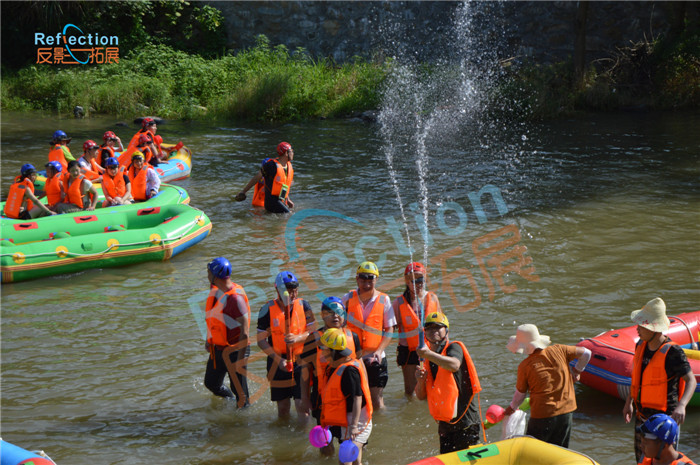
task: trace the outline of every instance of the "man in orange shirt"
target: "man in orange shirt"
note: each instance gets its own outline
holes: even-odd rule
[[[527,353],[528,357],[519,364],[515,392],[511,403],[506,409],[505,414],[510,416],[530,392],[531,417],[529,421],[526,434],[546,442],[564,447],[568,447],[571,430],[573,413],[577,408],[574,388],[574,384],[580,377],[591,356],[590,350],[580,347],[555,344],[549,347],[550,338],[540,334],[536,326],[531,324],[523,324],[518,327],[516,335],[510,338],[507,347],[512,353]],[[569,369],[569,363],[578,358],[577,364]]]

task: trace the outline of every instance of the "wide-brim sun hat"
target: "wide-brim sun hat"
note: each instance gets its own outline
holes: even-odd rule
[[[524,324],[517,327],[516,335],[510,337],[506,347],[513,353],[523,353],[530,354],[537,349],[543,349],[550,345],[551,341],[549,336],[539,334],[538,328],[532,324]]]
[[[666,315],[666,307],[665,303],[661,298],[657,297],[649,301],[642,309],[631,312],[631,320],[636,324],[654,332],[667,332],[670,326],[670,321]]]

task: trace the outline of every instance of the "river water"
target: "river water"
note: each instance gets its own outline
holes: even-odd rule
[[[246,288],[255,314],[265,300],[273,297],[272,279],[279,269],[292,268],[301,278],[301,293],[319,314],[322,295],[341,295],[354,286],[354,269],[364,258],[379,263],[381,288],[393,298],[402,291],[402,270],[410,260],[402,221],[382,148],[384,143],[377,126],[359,121],[323,121],[270,127],[168,122],[158,128],[167,143],[182,140],[194,151],[192,176],[178,183],[190,193],[191,204],[206,211],[214,224],[210,237],[169,261],[93,271],[2,286],[2,438],[29,449],[44,449],[59,465],[116,464],[333,464],[308,443],[306,427],[278,421],[264,383],[265,362],[256,346],[252,350],[251,390],[257,401],[245,411],[209,394],[202,382],[207,356],[197,318],[207,285],[205,264],[215,256],[226,255],[234,265],[234,280]],[[524,127],[503,125],[486,134],[461,133],[428,154],[426,180],[429,203],[427,234],[421,236],[422,217],[414,152],[397,150],[394,162],[415,259],[429,259],[431,289],[437,292],[451,323],[451,337],[466,342],[482,382],[481,411],[494,402],[504,406],[512,395],[519,357],[508,352],[504,344],[520,323],[534,323],[556,343],[574,344],[581,338],[631,324],[629,314],[657,295],[664,298],[671,314],[698,310],[698,245],[700,116],[687,114],[627,114],[589,116]],[[401,464],[438,453],[437,431],[424,402],[405,400],[393,345],[388,351],[391,378],[385,393],[386,411],[375,414],[375,427],[363,459],[366,464]],[[74,153],[86,138],[98,140],[106,129],[114,130],[126,143],[137,128],[117,127],[113,119],[60,120],[45,115],[4,113],[2,120],[2,192],[23,163],[45,164],[50,135],[59,127],[72,136]],[[571,446],[604,464],[632,463],[632,428],[621,419],[622,402],[580,385]],[[295,150],[294,215],[281,216],[262,213],[232,199],[281,139],[291,142]],[[700,411],[690,409],[679,447],[694,458],[700,457]],[[503,276],[492,259],[507,251],[515,252]],[[499,440],[500,426],[488,431],[490,440]],[[498,252],[483,249],[498,244],[507,247]]]

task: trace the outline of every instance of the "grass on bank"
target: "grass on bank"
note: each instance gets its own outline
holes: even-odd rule
[[[30,66],[15,72],[3,71],[1,105],[3,110],[41,110],[70,115],[76,105],[82,106],[88,114],[100,113],[128,117],[148,113],[166,118],[201,119],[205,118],[244,121],[284,121],[340,117],[378,108],[381,103],[382,86],[391,67],[389,63],[374,63],[359,59],[339,66],[328,60],[314,60],[303,50],[290,51],[283,45],[272,47],[264,36],[260,36],[255,47],[237,54],[214,59],[206,59],[162,46],[151,46],[122,58],[118,64],[87,66]],[[619,50],[610,58],[591,63],[582,82],[575,85],[570,61],[545,66],[526,64],[505,68],[486,103],[491,113],[506,114],[520,120],[547,119],[580,111],[608,111],[626,108],[671,109],[700,109],[700,33],[687,34],[672,42],[641,43]]]
[[[2,79],[2,108],[6,110],[42,110],[71,115],[76,104],[82,106],[87,113],[100,113],[128,116],[145,112],[167,118],[193,118],[210,117],[216,119],[285,121],[298,119],[341,116],[379,106],[378,92],[385,74],[383,67],[357,59],[340,67],[326,60],[314,60],[301,49],[291,53],[282,45],[271,47],[267,39],[261,35],[255,47],[237,54],[209,60],[164,46],[149,46],[120,59],[119,63],[89,66],[32,66],[24,68]]]

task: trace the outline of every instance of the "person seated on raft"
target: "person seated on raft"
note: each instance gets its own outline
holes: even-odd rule
[[[145,201],[157,195],[160,187],[160,180],[154,169],[144,163],[144,155],[139,151],[135,151],[132,155],[132,162],[128,169],[127,173],[132,185],[131,187],[133,199],[137,202]]]
[[[124,149],[121,140],[115,133],[111,131],[104,132],[103,138],[104,142],[100,148],[99,164],[103,167],[106,167],[105,163],[108,158],[115,157],[117,150],[121,153]]]
[[[161,153],[165,156],[160,158],[160,161],[165,161],[169,158],[171,153],[179,151],[184,145],[182,141],[180,141],[174,146],[167,150],[162,148],[163,138],[159,135],[153,136],[154,143],[160,153]]]
[[[119,165],[118,160],[114,157],[109,157],[105,163],[106,167],[102,182],[102,188],[105,199],[102,204],[102,207],[129,204],[133,203],[133,199],[131,193],[131,182],[123,167]]]
[[[68,137],[66,133],[60,129],[54,132],[51,143],[53,147],[48,156],[48,161],[56,161],[60,163],[65,172],[67,169],[67,165],[69,161],[75,160],[75,158],[68,147],[68,145],[72,139]]]
[[[52,161],[45,164],[46,174],[45,192],[48,204],[47,205],[49,209],[55,212],[57,204],[64,202],[65,194],[63,183],[62,165],[56,161]]]
[[[148,136],[149,140],[153,143],[155,134],[157,130],[157,122],[152,118],[146,117],[141,120],[142,128],[136,133],[134,135],[130,141],[126,150],[121,155],[129,158],[133,152],[136,151],[138,146],[140,145],[139,140],[142,135]],[[158,159],[167,159],[167,154],[160,153],[161,151],[159,145],[154,152],[158,157]],[[120,164],[125,165],[125,160],[120,156]]]
[[[21,166],[20,175],[15,178],[13,183],[10,187],[9,192],[4,208],[4,215],[9,218],[24,220],[44,216],[54,215],[55,213],[38,200],[34,194],[34,185],[37,175],[34,165],[28,164]]]
[[[145,163],[149,164],[150,166],[157,167],[159,163],[159,158],[155,155],[157,151],[156,147],[152,139],[149,135],[145,134],[140,134],[138,144],[136,150],[143,153]]]
[[[89,180],[94,183],[98,183],[102,182],[102,175],[105,169],[98,164],[97,158],[99,147],[93,140],[87,140],[83,145],[84,153],[78,160],[82,172],[86,177]]]
[[[69,213],[81,211],[94,211],[98,200],[98,193],[91,181],[86,178],[81,172],[80,164],[76,159],[68,163],[68,175],[64,177],[63,181],[65,194],[65,202],[57,205],[56,209],[58,213]]]

